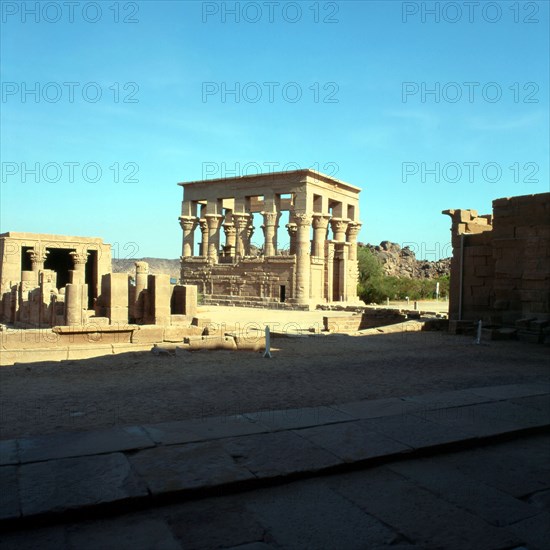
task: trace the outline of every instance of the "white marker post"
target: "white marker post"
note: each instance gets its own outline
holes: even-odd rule
[[[266,358],[272,358],[272,356],[270,350],[270,329],[269,325],[266,325],[265,330],[265,351],[263,357]]]
[[[439,301],[440,289],[440,284],[438,281],[436,284],[436,288],[435,292],[436,296],[436,300]]]
[[[482,330],[482,322],[480,319],[478,322],[477,332],[476,343],[478,346],[481,342]]]

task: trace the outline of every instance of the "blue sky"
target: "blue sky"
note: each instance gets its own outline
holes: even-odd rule
[[[304,2],[114,2],[75,3],[72,13],[64,2],[42,2],[34,14],[35,2],[3,2],[1,45],[2,100],[1,155],[2,159],[1,230],[97,236],[114,245],[114,257],[179,257],[182,233],[178,223],[182,193],[176,182],[285,168],[312,167],[362,188],[360,205],[363,227],[358,240],[376,244],[384,239],[408,245],[426,259],[449,255],[450,219],[439,212],[448,208],[472,208],[488,214],[494,198],[549,191],[549,2],[402,2],[396,1]]]

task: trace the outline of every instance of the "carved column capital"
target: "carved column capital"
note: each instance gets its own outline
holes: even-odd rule
[[[216,230],[219,226],[223,217],[224,216],[222,216],[218,214],[206,214],[205,216],[209,229],[214,230]]]
[[[45,250],[40,251],[35,249],[30,249],[32,250],[27,250],[28,255],[29,254],[31,261],[33,264],[38,263],[44,263],[46,260],[49,253],[49,251]]]
[[[149,265],[147,262],[143,261],[137,261],[135,262],[136,274],[147,274],[149,270]]]
[[[232,218],[233,216],[233,221],[235,225],[238,230],[244,230],[248,225],[250,217],[250,215],[245,213],[233,213]]]
[[[208,232],[208,223],[206,219],[205,218],[201,218],[199,221],[199,223],[200,229],[202,233]]]
[[[310,214],[304,213],[294,213],[293,218],[293,222],[297,224],[298,227],[310,226],[312,222],[312,217]]]
[[[313,228],[316,229],[327,229],[330,217],[329,215],[321,214],[313,214]]]
[[[333,232],[336,233],[345,232],[349,223],[349,219],[339,218],[331,218],[330,221],[331,227]]]
[[[78,252],[74,251],[69,253],[73,261],[75,268],[81,267],[85,265],[87,261],[89,254],[88,252]]]
[[[222,227],[225,233],[226,237],[227,238],[235,236],[237,231],[235,225],[232,223],[224,223]]]
[[[293,222],[286,224],[286,226],[285,226],[290,236],[295,235],[297,231],[298,227],[298,226],[296,223]]]
[[[280,214],[276,212],[264,212],[266,211],[262,212],[261,213],[264,218],[264,222],[265,226],[275,226],[280,216]]]
[[[359,233],[362,226],[362,222],[350,222],[347,229],[347,236],[349,241],[352,241],[356,239]]]
[[[181,227],[184,232],[188,233],[193,231],[196,227],[198,223],[198,218],[194,216],[180,216],[179,218],[179,222]]]

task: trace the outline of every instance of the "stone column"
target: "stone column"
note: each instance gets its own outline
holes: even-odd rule
[[[264,234],[264,238],[265,242],[264,247],[264,256],[275,256],[277,249],[277,233],[278,219],[280,215],[276,212],[260,212],[264,218],[264,224],[262,227]]]
[[[208,224],[206,219],[202,218],[199,220],[199,224],[202,237],[201,244],[200,252],[200,256],[205,258],[208,257],[209,232]]]
[[[353,222],[353,221],[349,223],[347,230],[347,242],[350,243],[349,254],[349,261],[357,261],[357,237],[362,225],[360,222]]]
[[[345,242],[346,238],[346,231],[349,221],[348,219],[338,218],[331,218],[330,222],[333,233],[333,240],[339,242]]]
[[[251,245],[252,237],[254,233],[255,229],[253,223],[253,214],[251,214],[249,218],[248,224],[246,230],[245,253],[245,255],[251,255]]]
[[[149,266],[147,262],[142,261],[138,261],[134,263],[136,269],[134,302],[132,305],[132,317],[137,321],[141,321],[145,316],[146,311],[145,296],[145,290],[147,289],[148,277],[148,272]]]
[[[179,222],[183,232],[182,258],[193,257],[194,239],[194,231],[198,223],[198,219],[194,216],[179,216]]]
[[[205,217],[207,221],[208,229],[208,240],[207,255],[209,259],[215,263],[217,263],[218,259],[219,247],[219,232],[221,221],[223,216],[216,214],[206,214]]]
[[[26,252],[30,255],[32,267],[32,271],[35,272],[38,278],[38,272],[44,270],[44,264],[49,253],[49,251],[45,250],[41,251],[35,249],[29,250]]]
[[[236,229],[236,248],[235,253],[237,257],[241,257],[245,255],[246,251],[245,246],[247,239],[247,231],[250,215],[243,213],[233,213],[233,219]]]
[[[330,217],[329,215],[317,214],[313,214],[313,226],[314,230],[312,252],[313,256],[319,258],[324,259],[325,255],[325,244],[328,225]]]
[[[296,280],[295,299],[298,304],[308,304],[310,293],[310,271],[311,267],[310,262],[310,229],[312,217],[304,212],[299,214],[295,214],[294,218],[297,225],[296,248]]]
[[[292,255],[296,254],[296,239],[297,231],[298,227],[296,223],[292,222],[288,223],[286,226],[289,236],[289,254]]]
[[[69,253],[73,261],[74,269],[72,274],[72,278],[71,282],[75,284],[85,284],[85,268],[89,253],[85,251],[81,253],[74,251]]]
[[[226,240],[226,244],[224,250],[227,256],[231,257],[235,257],[236,239],[236,234],[237,232],[234,223],[223,223],[223,229],[225,233]]]

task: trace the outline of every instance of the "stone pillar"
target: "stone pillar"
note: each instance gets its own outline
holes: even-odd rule
[[[301,304],[308,304],[310,295],[310,271],[311,267],[310,262],[310,229],[312,217],[305,213],[301,213],[294,216],[295,221],[297,225],[296,246],[296,282],[295,295],[296,303]]]
[[[223,216],[216,214],[206,214],[205,217],[207,221],[208,229],[208,240],[207,255],[209,260],[215,263],[218,263],[218,258],[220,243],[220,226]]]
[[[88,291],[88,284],[68,283],[65,288],[65,325],[69,326],[82,325],[84,321],[84,310],[87,309]]]
[[[34,249],[35,250],[29,250],[26,252],[30,255],[32,266],[32,271],[36,273],[37,279],[38,282],[38,272],[44,270],[44,264],[48,254],[49,254],[49,251],[45,250],[42,251]]]
[[[253,215],[251,214],[249,218],[248,224],[246,230],[245,253],[245,255],[251,255],[251,246],[252,238],[255,229],[253,223]]]
[[[170,309],[171,293],[170,276],[166,274],[160,275],[148,275],[148,289],[150,296],[150,312],[152,324],[170,326]]]
[[[289,236],[289,254],[291,255],[295,255],[296,253],[296,241],[297,231],[298,227],[296,223],[290,222],[292,223],[286,224],[286,226]]]
[[[72,278],[71,282],[77,284],[85,284],[85,268],[86,264],[89,254],[88,252],[83,252],[81,253],[73,251],[70,255],[73,261],[74,267],[72,274]]]
[[[179,222],[183,232],[182,257],[186,258],[193,256],[194,240],[194,231],[198,223],[198,219],[194,216],[179,216]]]
[[[133,319],[140,322],[145,316],[146,310],[145,305],[145,292],[147,288],[148,278],[148,272],[149,266],[147,262],[141,261],[137,261],[135,264],[136,271],[135,282],[135,289],[134,300],[131,312]]]
[[[357,237],[362,225],[360,222],[350,222],[347,229],[347,242],[350,242],[349,259],[351,261],[357,261]]]
[[[236,250],[235,252],[237,257],[241,257],[245,255],[246,251],[245,246],[247,239],[247,230],[250,216],[248,214],[240,213],[233,213],[233,219],[236,229]]]
[[[325,258],[325,244],[328,225],[330,217],[329,215],[317,214],[313,214],[313,226],[314,230],[313,239],[312,253],[314,257],[321,258]]]
[[[209,234],[209,230],[207,220],[202,217],[199,221],[200,229],[202,237],[200,252],[200,256],[205,258],[208,257]]]
[[[260,212],[264,218],[264,224],[262,227],[264,234],[264,256],[274,256],[277,251],[277,233],[278,219],[281,215],[276,212]]]
[[[223,223],[223,229],[225,233],[226,243],[224,249],[226,256],[233,257],[235,256],[236,240],[236,234],[237,232],[234,223]]]
[[[348,219],[338,218],[331,218],[330,222],[333,233],[333,240],[339,242],[345,242],[346,238],[346,231],[349,221]]]

